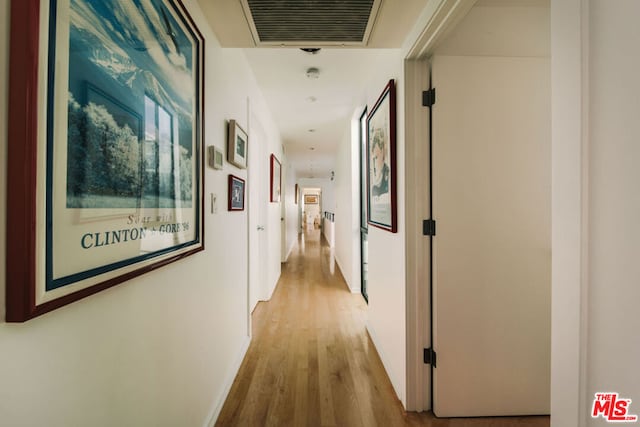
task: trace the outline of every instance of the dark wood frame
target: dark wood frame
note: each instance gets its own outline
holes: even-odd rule
[[[196,146],[197,163],[199,170],[198,194],[200,223],[197,235],[197,246],[174,255],[168,254],[158,260],[104,281],[45,302],[38,304],[36,292],[37,286],[36,267],[40,261],[38,252],[37,231],[38,213],[44,209],[38,201],[36,194],[38,182],[46,170],[38,171],[39,158],[46,154],[38,151],[39,126],[41,122],[38,100],[39,66],[41,58],[47,56],[40,52],[40,11],[41,3],[49,0],[22,0],[11,2],[11,22],[10,45],[7,186],[6,322],[23,322],[51,311],[191,255],[204,249],[204,160],[202,142],[204,138],[203,118],[204,114],[204,38],[187,10],[180,0],[171,0],[190,26],[197,39],[200,58],[197,75],[200,87],[197,116],[198,123],[196,130],[199,140]]]
[[[280,202],[281,192],[281,175],[282,171],[281,164],[274,154],[271,154],[270,161],[270,202],[276,203]],[[280,194],[274,194],[274,182],[275,178],[274,174],[275,164],[277,163],[279,170],[278,177],[277,177],[280,189]]]
[[[367,117],[367,132],[366,157],[367,171],[366,175],[367,181],[367,223],[375,227],[395,233],[397,232],[397,196],[396,145],[396,99],[395,82],[392,78],[387,84],[376,102]],[[370,153],[371,135],[370,122],[383,102],[388,99],[389,103],[389,146],[390,154],[389,165],[390,169],[389,174],[391,181],[389,191],[390,191],[391,213],[391,223],[387,224],[374,221],[371,218],[371,190],[370,173],[371,169],[370,160]]]
[[[244,211],[245,207],[245,197],[246,189],[245,180],[239,177],[230,174],[228,178],[228,211]],[[232,204],[232,194],[233,184],[234,180],[242,183],[242,208],[234,208]]]
[[[295,204],[298,204],[299,194],[299,188],[298,184],[295,184]]]

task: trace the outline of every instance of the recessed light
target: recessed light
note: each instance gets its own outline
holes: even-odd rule
[[[310,79],[318,79],[320,75],[320,71],[318,68],[314,67],[311,67],[306,70],[306,76]]]
[[[312,133],[316,132],[316,129],[309,129],[308,132]]]
[[[310,147],[309,150],[314,151],[315,149],[315,147]]]
[[[317,98],[314,96],[310,96],[305,99],[310,103],[313,103],[317,101]]]

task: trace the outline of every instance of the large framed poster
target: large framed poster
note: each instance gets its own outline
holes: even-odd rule
[[[367,117],[367,208],[368,224],[395,233],[397,229],[396,163],[396,107],[395,84],[394,80],[390,80],[386,86]]]
[[[20,0],[11,3],[10,112],[8,163],[7,298],[6,321],[15,322],[29,319],[204,249],[202,140],[204,39],[180,0]]]

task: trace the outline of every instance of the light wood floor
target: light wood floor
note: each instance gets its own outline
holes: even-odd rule
[[[259,303],[253,314],[253,339],[216,424],[221,426],[364,426],[499,427],[518,426],[549,427],[549,417],[446,419],[438,419],[429,413],[405,413],[395,394],[377,353],[366,331],[366,304],[360,295],[350,293],[325,243],[320,245],[320,231],[314,230],[306,233],[299,241],[287,263],[283,264],[281,278],[271,300]]]

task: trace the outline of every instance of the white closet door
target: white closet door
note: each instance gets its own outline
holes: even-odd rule
[[[434,318],[434,348],[437,354],[437,365],[433,373],[434,413],[441,417],[489,416],[548,414],[550,409],[550,232],[550,122],[549,61],[541,58],[513,58],[436,56],[433,61],[433,81],[438,98],[433,109],[433,207],[438,229],[434,241],[433,300]]]

